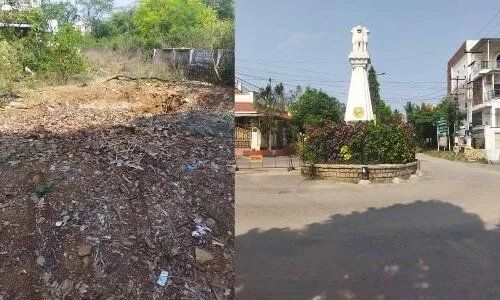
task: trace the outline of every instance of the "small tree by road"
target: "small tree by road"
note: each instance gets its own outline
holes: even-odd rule
[[[308,127],[312,125],[322,126],[327,122],[335,122],[340,121],[343,117],[345,109],[344,105],[338,101],[335,97],[330,96],[324,92],[313,88],[307,87],[302,95],[291,105],[292,125],[297,128],[300,133],[305,133]]]

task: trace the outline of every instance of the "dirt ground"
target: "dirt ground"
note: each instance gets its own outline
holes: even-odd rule
[[[234,285],[234,180],[233,119],[232,115],[233,89],[217,87],[193,82],[127,81],[114,80],[81,85],[49,87],[21,93],[21,98],[8,99],[4,108],[0,110],[0,176],[2,183],[0,190],[0,299],[231,299]],[[169,271],[165,287],[157,283],[161,271]],[[198,226],[202,234],[192,234]]]

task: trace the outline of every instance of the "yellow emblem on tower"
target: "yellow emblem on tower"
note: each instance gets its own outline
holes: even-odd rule
[[[361,107],[355,107],[353,113],[356,118],[358,118],[358,119],[363,117],[365,113],[364,109]]]

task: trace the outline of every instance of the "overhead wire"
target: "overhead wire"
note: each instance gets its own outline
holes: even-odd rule
[[[486,28],[495,18],[496,17],[500,15],[500,9],[497,10],[497,11],[488,21],[480,30],[480,31],[475,35],[480,38],[480,36],[484,29],[486,29]],[[497,27],[495,26],[499,24],[497,22],[497,24],[492,28]]]

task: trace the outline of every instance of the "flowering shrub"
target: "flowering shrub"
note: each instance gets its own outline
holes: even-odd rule
[[[299,154],[303,160],[310,161],[315,163],[339,161],[344,160],[345,153],[341,153],[341,148],[347,145],[347,141],[351,140],[356,136],[362,135],[365,129],[364,124],[360,123],[353,125],[348,124],[344,122],[337,122],[333,123],[327,123],[321,127],[313,125],[307,129],[306,138],[299,149]]]
[[[303,160],[315,163],[355,163],[364,164],[387,163],[407,163],[415,160],[415,144],[410,127],[401,122],[394,122],[390,124],[378,124],[361,122],[350,124],[343,122],[329,123],[322,127],[313,126],[308,129],[307,136],[298,148],[299,154]]]
[[[340,152],[343,156],[344,160],[349,160],[352,156],[351,152],[350,154],[350,149],[346,146],[345,145],[341,147]]]

